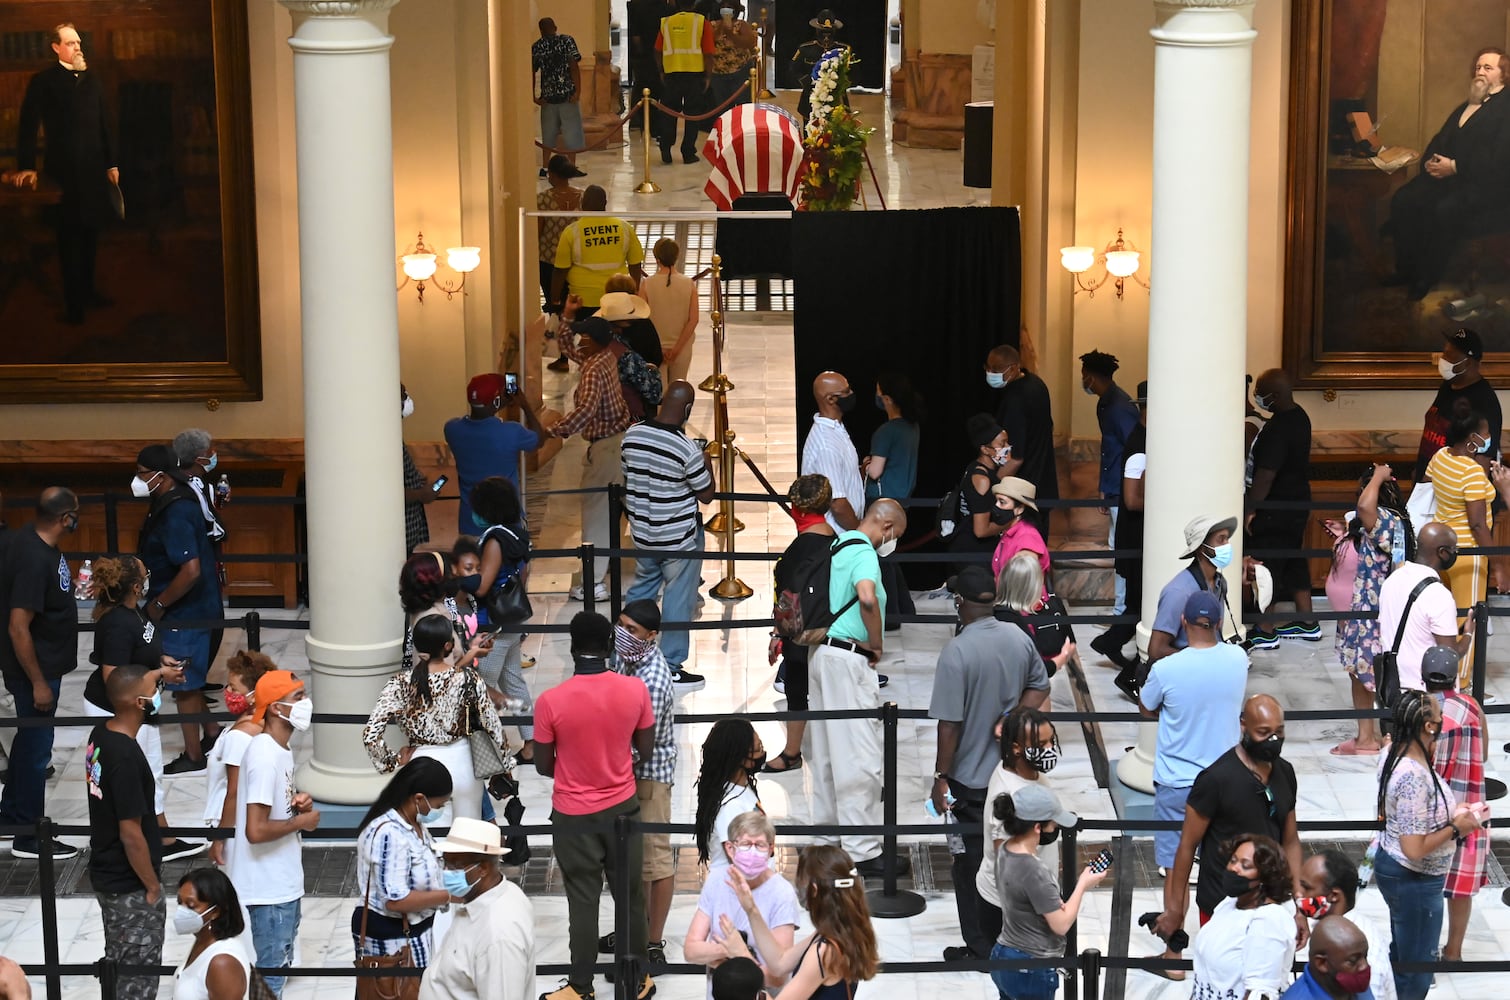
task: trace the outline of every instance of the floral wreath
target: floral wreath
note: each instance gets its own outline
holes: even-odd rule
[[[874,130],[863,126],[844,102],[850,86],[851,51],[846,48],[834,48],[824,53],[814,65],[811,107],[804,135],[805,158],[801,181],[801,211],[844,211],[849,209],[857,196],[859,182],[864,166],[866,143]]]

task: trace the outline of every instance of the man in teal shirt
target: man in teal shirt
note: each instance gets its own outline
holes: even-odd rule
[[[886,596],[878,558],[891,553],[906,524],[905,513],[897,502],[885,498],[871,505],[856,529],[840,533],[831,547],[829,607],[839,613],[829,629],[827,639],[812,648],[809,664],[811,710],[874,710],[882,704],[875,667],[881,657]],[[879,719],[842,719],[813,721],[806,732],[810,740],[809,765],[813,783],[814,823],[863,826],[878,829],[882,822],[882,728]],[[855,860],[861,874],[880,874],[882,866],[880,835],[870,833],[816,839],[823,843],[837,843]],[[903,857],[897,871],[908,870]]]

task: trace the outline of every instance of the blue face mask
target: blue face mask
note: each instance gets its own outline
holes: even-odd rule
[[[1483,454],[1488,453],[1491,449],[1492,443],[1492,439],[1485,438],[1480,446],[1476,448],[1477,453]]]
[[[475,512],[473,512],[471,516],[475,525],[484,530],[493,527],[492,523],[482,517]]]
[[[429,825],[438,823],[444,814],[444,807],[440,808],[433,808],[428,798],[421,793],[420,797],[424,799],[426,807],[432,807],[426,812],[417,813],[417,818],[422,824]]]
[[[1222,569],[1231,564],[1233,555],[1233,547],[1230,542],[1221,545],[1212,547],[1211,561],[1217,569]]]
[[[152,697],[149,705],[143,708],[144,714],[149,717],[157,714],[160,710],[162,702],[162,694],[161,690],[157,690]]]
[[[213,471],[216,467],[218,463],[218,453],[212,453],[203,463],[203,467],[207,473]]]
[[[451,896],[459,899],[466,897],[477,883],[476,881],[468,882],[466,874],[469,869],[458,870],[448,869],[442,869],[443,886]]]
[[[1002,388],[1006,383],[1006,378],[1004,373],[987,371],[985,376],[988,386],[994,389]]]

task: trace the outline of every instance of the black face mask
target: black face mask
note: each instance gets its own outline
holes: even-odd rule
[[[1254,888],[1253,882],[1241,875],[1228,869],[1223,869],[1221,885],[1224,896],[1233,898],[1245,895]]]
[[[1015,519],[1018,513],[1014,510],[998,507],[993,507],[990,513],[990,519],[992,523],[1005,526],[1011,524]]]
[[[1039,838],[1040,847],[1042,846],[1054,843],[1059,837],[1060,831],[1057,826],[1053,831],[1049,832],[1040,831]]]
[[[749,774],[756,774],[760,772],[764,766],[767,760],[767,754],[763,751],[758,754],[753,755],[748,758],[748,762],[745,767],[745,771]]]
[[[1450,570],[1455,564],[1458,558],[1458,553],[1454,550],[1441,559],[1440,571],[1445,571]]]
[[[853,411],[856,405],[858,397],[853,392],[844,396],[837,397],[836,404],[841,413],[847,414]]]
[[[572,654],[575,670],[579,674],[595,674],[607,672],[608,666],[606,657],[581,656],[576,654]]]
[[[454,587],[456,592],[464,592],[475,595],[481,587],[481,574],[472,574],[467,576],[455,577],[449,582],[449,586]]]
[[[1281,755],[1284,743],[1284,738],[1276,735],[1261,741],[1255,740],[1244,733],[1241,741],[1243,749],[1253,760],[1265,763],[1274,763]]]

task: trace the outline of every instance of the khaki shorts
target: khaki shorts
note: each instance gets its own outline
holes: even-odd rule
[[[651,882],[671,877],[674,873],[674,855],[671,845],[671,834],[667,833],[645,833],[643,841],[642,881]],[[640,819],[647,823],[669,823],[671,816],[671,784],[645,779],[637,779],[637,795],[641,814]]]

